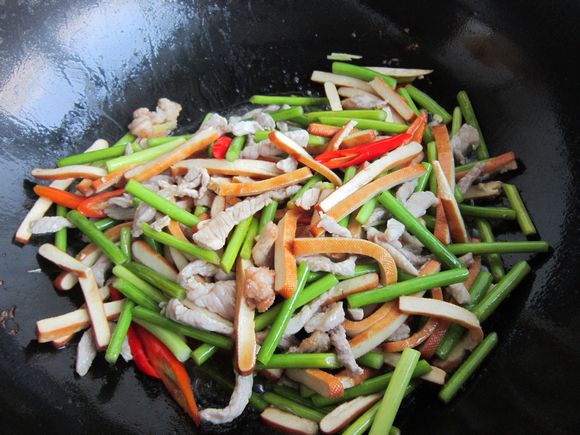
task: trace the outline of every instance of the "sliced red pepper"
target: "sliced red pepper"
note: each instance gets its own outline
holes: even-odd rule
[[[327,156],[323,156],[323,164],[329,168],[333,169],[356,165],[365,161],[369,161],[377,158],[397,148],[407,142],[412,136],[407,133],[402,134],[379,140],[369,144],[349,149],[334,151],[340,155],[333,155],[331,159],[326,160]],[[353,157],[347,160],[348,155]]]
[[[424,134],[426,130],[428,119],[428,115],[426,111],[421,111],[419,116],[417,116],[411,125],[407,128],[407,133],[412,135],[409,142],[416,142],[420,144],[422,142]]]
[[[39,196],[50,200],[59,205],[61,205],[71,209],[76,209],[79,204],[83,202],[85,198],[81,196],[59,189],[54,188],[47,186],[38,185],[34,187],[34,192]]]
[[[124,299],[124,297],[121,292],[120,292],[115,288],[109,285],[110,297],[112,301],[116,301]]]
[[[142,327],[137,327],[137,333],[143,344],[145,352],[170,394],[191,417],[194,421],[196,425],[200,426],[200,416],[190,383],[190,379],[184,366],[171,352],[162,342]]]
[[[92,196],[86,199],[79,204],[76,208],[77,210],[86,216],[92,218],[103,218],[107,216],[104,210],[107,206],[108,200],[114,197],[120,196],[126,191],[123,189],[117,189],[117,190],[106,192]]]
[[[213,145],[212,149],[213,155],[215,159],[224,159],[233,139],[227,136],[226,136],[222,136],[216,140]]]
[[[142,344],[135,330],[133,325],[131,325],[128,330],[127,337],[128,335],[128,342],[133,356],[133,360],[140,371],[149,376],[159,379],[162,379],[150,363],[146,355]]]

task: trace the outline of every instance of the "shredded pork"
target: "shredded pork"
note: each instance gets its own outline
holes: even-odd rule
[[[84,332],[77,346],[76,371],[81,377],[87,374],[97,354],[97,350],[92,331],[91,329],[84,330]]]
[[[466,194],[469,190],[473,184],[481,175],[483,171],[484,165],[480,163],[477,164],[464,175],[457,184],[457,185],[460,190],[462,194]]]
[[[99,256],[99,257],[92,267],[93,274],[98,287],[104,287],[106,275],[110,268],[112,264],[110,260],[107,255],[103,254]]]
[[[202,420],[210,422],[214,424],[221,424],[230,422],[242,414],[248,403],[252,393],[253,379],[253,375],[242,376],[236,373],[236,384],[228,405],[224,409],[207,408],[200,411],[200,416]]]
[[[317,226],[321,228],[335,236],[349,238],[353,237],[348,228],[341,226],[336,220],[324,213],[320,213],[321,215],[321,219]]]
[[[457,133],[451,138],[451,142],[453,149],[454,157],[460,164],[464,164],[467,162],[469,154],[475,150],[478,147],[480,138],[477,129],[467,124],[463,124]]]
[[[288,349],[288,353],[316,353],[327,352],[330,348],[330,339],[329,335],[325,332],[317,330],[307,337],[301,341],[298,346],[292,346]]]
[[[233,323],[210,311],[192,304],[186,305],[177,299],[171,299],[166,305],[162,312],[168,318],[182,324],[187,325],[208,331],[229,335],[233,335]]]
[[[274,285],[274,271],[266,267],[249,267],[246,271],[246,279],[244,285],[244,292],[248,305],[252,308],[257,308],[259,312],[265,312],[273,303],[275,298]]]
[[[384,100],[369,93],[363,93],[344,99],[341,102],[343,109],[370,109],[381,108],[386,104]]]
[[[181,105],[166,98],[162,98],[158,100],[156,111],[151,112],[148,108],[140,108],[134,111],[133,116],[133,120],[129,125],[129,129],[131,133],[140,138],[159,137],[167,135],[168,132],[176,126],[179,115],[182,109]]]
[[[365,315],[364,310],[365,309],[359,308],[347,308],[346,311],[348,314],[350,319],[354,320],[355,321],[359,321],[363,319]]]
[[[339,362],[347,369],[351,376],[358,376],[362,374],[363,370],[357,363],[347,338],[345,329],[341,324],[329,332],[330,340],[336,352]]]
[[[456,300],[459,305],[467,304],[471,302],[471,296],[469,292],[463,283],[458,283],[447,286],[448,293]]]
[[[187,291],[187,299],[191,301],[196,305],[217,314],[222,317],[229,320],[233,320],[235,308],[235,280],[223,281],[218,281],[214,283],[208,283],[200,281],[195,276],[184,281],[178,281]]]
[[[342,301],[336,302],[322,308],[322,311],[316,314],[305,324],[304,328],[306,332],[310,333],[314,331],[321,331],[325,332],[330,330],[341,324],[345,319],[345,315]]]
[[[145,202],[141,202],[138,206],[134,214],[134,218],[133,222],[132,233],[133,237],[139,237],[142,235],[143,231],[141,227],[141,223],[147,223],[155,219],[157,213],[156,209],[155,209]]]
[[[411,195],[404,205],[408,210],[414,217],[418,218],[424,215],[429,208],[436,206],[439,202],[437,198],[433,193],[428,191],[422,192],[416,192]]]
[[[264,227],[257,239],[252,251],[252,257],[255,265],[260,266],[269,266],[273,264],[274,256],[274,245],[278,235],[278,226],[270,220]]]
[[[292,317],[289,322],[285,332],[285,336],[295,334],[300,331],[309,320],[316,314],[329,298],[329,293],[325,293],[312,301],[301,309],[300,312]]]
[[[350,275],[354,275],[355,271],[357,256],[351,256],[346,260],[339,262],[334,262],[328,257],[321,255],[309,255],[305,256],[297,256],[297,262],[305,261],[311,271],[316,272],[320,271],[325,272],[329,272],[334,274],[350,276]]]
[[[318,203],[320,197],[321,191],[318,187],[312,187],[304,192],[296,201],[295,205],[301,208],[306,211],[310,210],[312,207]]]
[[[226,239],[230,232],[237,224],[260,211],[273,200],[281,201],[297,192],[301,188],[298,186],[291,186],[286,188],[267,192],[257,196],[246,199],[231,207],[219,213],[214,217],[196,233],[192,237],[194,243],[206,248],[214,250],[221,249],[225,244]]]
[[[387,226],[385,232],[386,237],[388,242],[392,242],[400,239],[405,231],[405,225],[399,221],[393,218],[389,218],[387,222]]]
[[[294,159],[294,158],[290,156],[277,162],[276,167],[285,173],[289,173],[296,170],[298,166],[298,161]]]
[[[44,217],[31,223],[31,231],[33,235],[42,234],[54,233],[63,228],[72,228],[73,226],[68,220],[67,218],[60,216],[55,216],[51,217]]]
[[[410,337],[410,327],[405,323],[404,323],[388,337],[387,340],[392,342],[404,340]]]

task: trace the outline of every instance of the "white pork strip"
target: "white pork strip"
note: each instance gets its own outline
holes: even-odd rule
[[[244,285],[244,294],[246,298],[246,302],[251,309],[256,309],[260,312],[265,312],[273,303],[275,298],[274,285],[274,271],[266,267],[249,267],[246,271],[246,279]]]
[[[404,340],[410,337],[410,328],[407,324],[403,323],[397,330],[386,339],[389,341],[393,341],[391,342]]]
[[[357,363],[347,338],[345,329],[341,324],[329,332],[330,340],[336,352],[339,361],[349,372],[351,376],[358,376],[362,374],[363,370]]]
[[[189,279],[184,287],[187,291],[187,299],[191,301],[201,308],[205,308],[214,313],[229,320],[233,320],[235,309],[235,281],[220,281],[213,283],[203,283],[194,278]]]
[[[321,191],[318,187],[312,187],[304,192],[300,197],[296,200],[295,205],[301,208],[306,211],[310,210],[312,207],[318,203],[320,197]]]
[[[461,164],[466,164],[468,157],[479,145],[480,138],[477,129],[467,124],[463,124],[459,130],[451,139],[451,143],[455,159]]]
[[[285,173],[289,173],[294,171],[297,169],[298,165],[298,161],[296,160],[291,156],[281,160],[276,163],[276,167]]]
[[[156,111],[151,112],[148,108],[139,108],[133,112],[133,120],[128,126],[131,133],[138,137],[157,137],[164,136],[177,125],[177,120],[182,109],[181,105],[166,98],[162,98],[158,100]],[[155,128],[161,125],[163,124],[173,124],[161,130]]]
[[[85,376],[90,368],[97,354],[97,350],[94,339],[94,335],[90,328],[83,333],[83,334],[77,346],[77,350],[76,365],[75,364],[76,372],[81,376]]]
[[[288,349],[288,353],[316,353],[327,352],[330,348],[330,340],[329,336],[326,332],[320,331],[316,331],[301,341],[298,346],[292,346]]]
[[[457,185],[460,190],[462,194],[466,194],[473,184],[480,177],[482,173],[484,168],[484,164],[481,163],[477,164],[471,169],[466,173],[466,175],[461,178]]]
[[[237,224],[260,211],[273,200],[281,201],[297,192],[301,186],[290,186],[286,188],[264,193],[260,195],[246,199],[216,215],[202,228],[198,232],[194,234],[192,238],[195,243],[203,247],[214,250],[221,249],[225,244],[226,239],[230,232]]]
[[[342,226],[333,218],[324,213],[320,212],[321,219],[317,226],[334,235],[340,237],[348,238],[352,238],[352,235],[348,228]]]
[[[450,295],[457,301],[457,303],[461,305],[471,303],[471,296],[468,290],[463,283],[450,284],[452,285],[447,286],[447,290]]]
[[[329,298],[329,294],[327,292],[312,301],[301,309],[299,313],[293,316],[288,323],[286,330],[284,334],[286,336],[295,334],[300,331],[309,320],[316,314]]]
[[[273,264],[274,256],[274,245],[278,235],[278,227],[274,222],[270,221],[265,225],[257,239],[252,251],[252,257],[256,266],[269,266]]]
[[[316,331],[321,331],[325,332],[335,328],[345,320],[345,315],[342,301],[339,301],[324,307],[322,312],[316,314],[306,323],[304,328],[306,332],[310,333]]]
[[[207,408],[200,411],[200,415],[202,420],[210,422],[214,424],[221,424],[230,422],[241,415],[248,403],[252,393],[253,379],[253,375],[243,376],[236,373],[236,384],[228,405],[228,406],[222,409],[211,408]]]
[[[54,216],[50,217],[44,217],[40,219],[33,221],[30,228],[33,235],[42,234],[54,233],[58,232],[61,228],[72,228],[73,226],[66,217],[58,216]]]
[[[357,256],[351,256],[347,259],[339,262],[334,262],[328,257],[321,255],[306,255],[297,257],[297,262],[305,261],[311,271],[316,272],[320,271],[325,272],[329,272],[335,274],[349,276],[354,275],[355,273],[356,262]]]
[[[233,323],[225,319],[210,311],[192,304],[187,306],[177,299],[171,299],[167,303],[162,312],[166,317],[179,323],[208,331],[215,332],[227,335],[232,335],[234,330]]]

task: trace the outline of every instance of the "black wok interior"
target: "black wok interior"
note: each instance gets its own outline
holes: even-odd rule
[[[580,4],[571,1],[533,2],[450,1],[446,2],[338,1],[229,1],[34,0],[1,2],[0,12],[0,309],[15,307],[15,319],[9,319],[0,330],[0,419],[2,433],[58,432],[103,433],[195,433],[192,422],[167,395],[160,383],[146,378],[131,365],[122,363],[110,369],[102,358],[83,379],[74,374],[75,346],[59,351],[35,342],[34,321],[72,310],[80,304],[79,292],[58,293],[50,282],[56,271],[41,261],[42,273],[34,272],[39,266],[36,242],[23,248],[13,242],[14,231],[34,200],[31,167],[50,167],[60,157],[82,150],[99,137],[113,141],[124,133],[134,107],[153,106],[159,97],[168,97],[183,104],[182,125],[199,123],[205,112],[221,110],[259,93],[321,91],[307,80],[312,69],[329,70],[325,56],[334,50],[362,54],[365,63],[435,68],[434,75],[418,84],[450,110],[458,90],[468,89],[492,154],[514,150],[526,169],[511,177],[521,190],[542,237],[550,242],[553,252],[530,259],[535,270],[484,326],[487,331],[498,331],[501,343],[461,394],[447,407],[438,402],[436,389],[425,385],[403,409],[396,424],[406,433],[575,433],[580,427],[576,390],[580,386],[578,332],[580,325],[579,195],[574,182],[580,178],[580,147],[577,111],[579,70],[577,32]],[[197,369],[192,369],[193,386],[201,406],[224,404],[229,396]],[[230,426],[202,426],[203,432],[271,433],[250,410]],[[507,225],[505,239],[522,239],[515,225]],[[508,266],[523,256],[505,256]]]

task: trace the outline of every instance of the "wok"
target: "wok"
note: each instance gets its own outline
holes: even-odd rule
[[[2,432],[160,433],[196,431],[188,417],[174,404],[159,383],[145,378],[127,363],[110,368],[101,359],[84,379],[74,375],[74,346],[60,352],[35,342],[34,321],[75,309],[80,303],[79,292],[59,293],[51,286],[55,270],[40,262],[49,274],[30,272],[39,267],[35,244],[23,247],[13,243],[12,235],[34,199],[30,168],[54,165],[55,159],[83,149],[99,136],[113,141],[124,133],[134,107],[153,107],[159,96],[183,103],[182,124],[197,124],[208,110],[222,110],[257,93],[300,92],[318,88],[307,80],[312,69],[329,69],[325,56],[333,50],[363,54],[365,63],[435,68],[436,73],[418,85],[450,109],[459,88],[469,90],[492,154],[514,150],[526,168],[512,180],[520,187],[542,237],[551,243],[553,253],[531,258],[534,271],[486,324],[486,331],[498,331],[501,343],[453,403],[446,407],[436,399],[436,388],[423,387],[403,409],[397,423],[405,433],[575,433],[580,427],[580,417],[576,408],[580,361],[578,348],[580,263],[577,243],[580,238],[580,199],[574,182],[580,177],[580,156],[577,109],[578,46],[576,32],[580,4],[572,2],[480,2],[289,1],[271,2],[95,0],[4,2],[0,9],[0,254],[0,308],[15,307],[15,319],[8,319],[0,331],[0,418]],[[224,404],[228,395],[193,368],[194,386],[201,406]],[[271,433],[249,410],[231,425],[202,428],[206,432]],[[505,256],[506,265],[512,265],[519,256]]]

